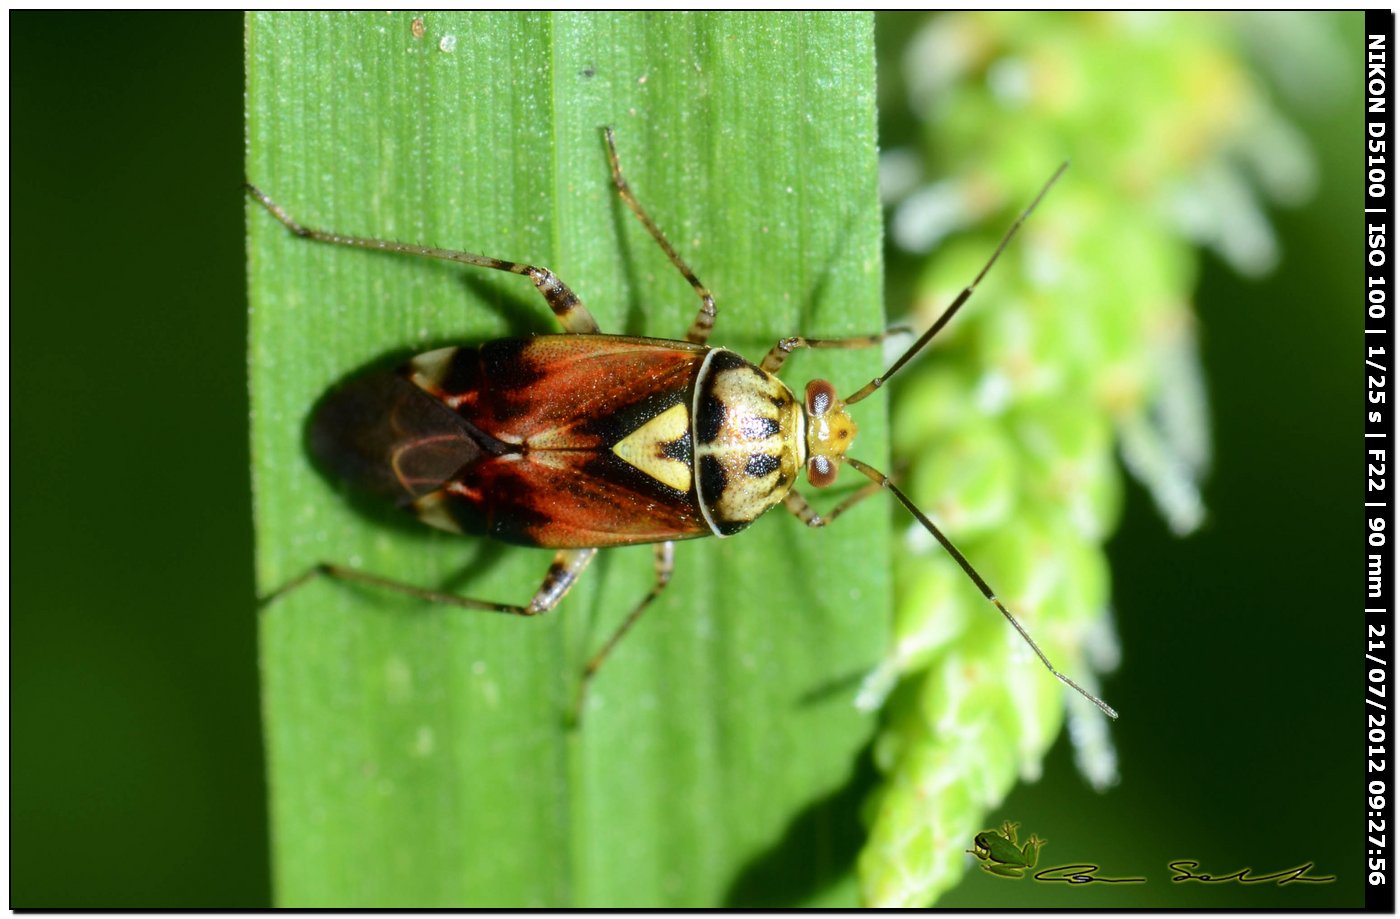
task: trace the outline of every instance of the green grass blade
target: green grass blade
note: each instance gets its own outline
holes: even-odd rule
[[[277,901],[282,905],[661,906],[817,902],[848,876],[858,842],[852,777],[873,725],[851,705],[856,683],[885,648],[889,595],[887,505],[874,499],[825,532],[808,532],[780,510],[731,540],[680,544],[672,586],[599,675],[582,730],[562,726],[584,660],[651,583],[648,548],[606,552],[554,614],[532,621],[435,608],[340,583],[314,582],[263,611],[261,633]],[[876,331],[882,324],[879,210],[876,198],[872,27],[868,15],[425,14],[417,38],[411,14],[255,15],[248,20],[248,176],[308,225],[469,250],[551,267],[582,296],[606,331],[680,338],[695,314],[697,299],[611,191],[600,127],[612,124],[632,187],[720,302],[715,343],[757,359],[781,335],[831,336]],[[301,446],[301,425],[317,396],[344,373],[391,352],[553,329],[549,311],[524,278],[314,244],[295,238],[250,204],[251,387],[259,586],[264,595],[323,559],[479,598],[523,603],[538,585],[551,555],[417,530],[357,511],[311,469]],[[788,382],[826,374],[845,392],[879,372],[878,353],[798,355]],[[857,456],[886,463],[884,408],[871,400]]]

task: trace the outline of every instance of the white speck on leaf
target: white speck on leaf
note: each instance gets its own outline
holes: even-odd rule
[[[416,731],[412,749],[414,756],[426,757],[432,754],[435,748],[435,735],[431,727],[427,725],[421,725]]]
[[[397,703],[401,704],[409,700],[413,694],[412,670],[406,661],[400,657],[391,657],[385,662],[384,671],[384,681],[386,698],[392,703]]]

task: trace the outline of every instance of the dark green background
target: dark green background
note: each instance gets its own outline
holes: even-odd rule
[[[259,732],[244,364],[241,19],[234,15],[11,14],[12,367],[11,906],[259,906],[270,896]],[[1061,893],[975,874],[942,905],[1186,903],[1188,894],[1167,886],[1160,851],[1229,871],[1250,864],[1262,872],[1313,860],[1336,886],[1211,890],[1211,902],[1261,906],[1360,905],[1362,876],[1362,640],[1359,94],[1356,106],[1291,111],[1322,157],[1323,185],[1309,206],[1275,214],[1286,260],[1271,278],[1247,283],[1208,258],[1198,299],[1218,458],[1206,492],[1211,517],[1201,534],[1173,540],[1136,485],[1111,553],[1125,665],[1104,692],[1126,715],[1115,728],[1125,782],[1102,797],[1083,787],[1062,740],[1038,784],[1020,787],[1000,812],[1052,840],[1046,859],[1097,858],[1120,874],[1157,872],[1144,889]]]

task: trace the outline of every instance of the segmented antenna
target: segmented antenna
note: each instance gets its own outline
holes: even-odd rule
[[[847,456],[844,460],[881,487],[889,490],[926,530],[930,532],[970,579],[1014,628],[1051,674],[1064,684],[1091,702],[1110,718],[1116,720],[1119,714],[1104,701],[1086,690],[1055,667],[1019,621],[998,598],[987,583],[966,558],[929,518],[884,474],[857,459]],[[1007,231],[990,257],[970,284],[964,288],[933,324],[880,376],[874,379],[845,400],[847,405],[858,402],[876,391],[925,347],[951,320],[957,312],[968,300],[1030,215],[1069,166],[1065,161],[1055,172]]]
[[[879,388],[916,355],[944,328],[957,312],[970,298],[975,290],[1030,215],[1068,167],[1069,162],[1062,163],[1036,196],[1007,231],[991,256],[974,279],[955,299],[926,332],[921,335],[884,373],[844,400],[847,405],[861,401]]]
[[[987,583],[958,549],[925,514],[918,509],[909,498],[882,473],[857,459],[847,456],[845,461],[876,483],[890,491],[906,508],[925,529],[929,531],[980,590],[988,601],[992,603],[1016,630],[1045,666],[1056,678],[1091,702],[1110,718],[1116,720],[1119,714],[1104,701],[1086,690],[1054,666],[1022,625],[998,598]]]

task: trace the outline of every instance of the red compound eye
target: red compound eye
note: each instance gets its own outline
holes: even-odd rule
[[[828,487],[836,481],[839,467],[826,456],[812,456],[807,463],[807,477],[810,484],[815,487],[820,488]]]
[[[805,396],[805,408],[810,415],[819,416],[826,414],[837,400],[836,391],[830,382],[818,379],[809,382],[806,387]]]

